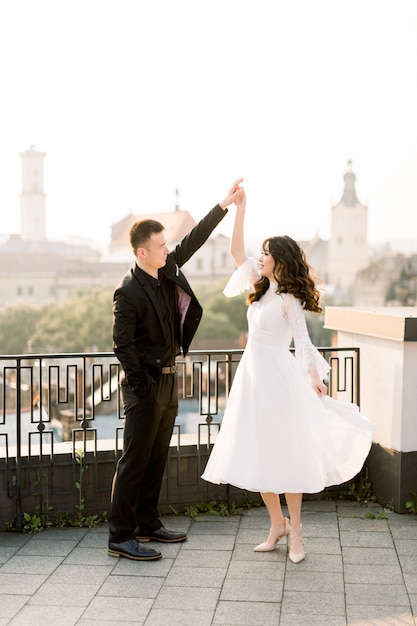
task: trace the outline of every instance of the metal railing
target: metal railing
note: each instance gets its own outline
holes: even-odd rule
[[[41,512],[53,508],[57,511],[68,510],[67,501],[79,510],[88,508],[87,494],[97,499],[101,493],[103,502],[108,502],[112,473],[122,448],[123,412],[119,390],[120,366],[113,353],[93,353],[0,355],[0,484],[1,510],[11,513],[19,530],[24,509],[31,505]],[[175,469],[175,490],[197,485],[213,441],[220,427],[231,384],[243,350],[191,350],[186,359],[177,359],[179,408],[171,444],[170,459]],[[332,367],[328,383],[330,395],[360,404],[359,373],[359,348],[319,348]],[[172,467],[167,463],[166,502],[179,501],[178,494],[173,497]],[[87,466],[89,486],[85,485]]]

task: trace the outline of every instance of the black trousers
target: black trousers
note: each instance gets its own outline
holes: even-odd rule
[[[158,503],[164,471],[174,424],[178,409],[177,374],[161,375],[157,382],[144,388],[138,396],[132,392],[126,383],[122,383],[121,390],[125,417],[124,426],[123,452],[117,464],[112,486],[110,522],[110,541],[120,542],[133,538],[137,524],[144,530],[156,530],[162,526],[158,513]]]

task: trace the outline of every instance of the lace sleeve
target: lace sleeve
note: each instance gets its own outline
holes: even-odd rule
[[[259,278],[258,265],[256,259],[252,257],[248,257],[244,263],[234,271],[225,287],[223,291],[224,295],[228,297],[233,297],[238,295],[245,291],[250,289],[253,284]]]
[[[301,367],[307,373],[313,371],[317,371],[321,379],[325,378],[330,370],[330,366],[312,343],[308,333],[304,310],[299,299],[290,294],[285,294],[284,299],[283,312],[289,323],[291,328],[295,346],[295,356]]]

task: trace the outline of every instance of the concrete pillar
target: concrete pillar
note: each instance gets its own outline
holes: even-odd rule
[[[413,500],[412,491],[417,492],[417,307],[369,307],[365,308],[343,307],[325,307],[325,327],[338,331],[338,347],[358,347],[360,351],[360,409],[375,425],[372,448],[367,461],[368,475],[374,494],[382,505],[393,503],[395,512],[406,512],[406,501]]]

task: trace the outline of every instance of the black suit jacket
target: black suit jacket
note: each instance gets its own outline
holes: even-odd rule
[[[113,301],[113,345],[115,354],[120,362],[129,385],[136,387],[160,375],[166,342],[163,330],[163,326],[155,296],[148,282],[142,280],[135,264],[126,274],[115,291]],[[164,277],[176,284],[179,297],[179,304],[181,309],[180,322],[180,341],[182,351],[185,357],[202,317],[202,308],[183,273],[180,269],[203,244],[228,211],[216,205],[168,255],[165,266],[160,270]]]

